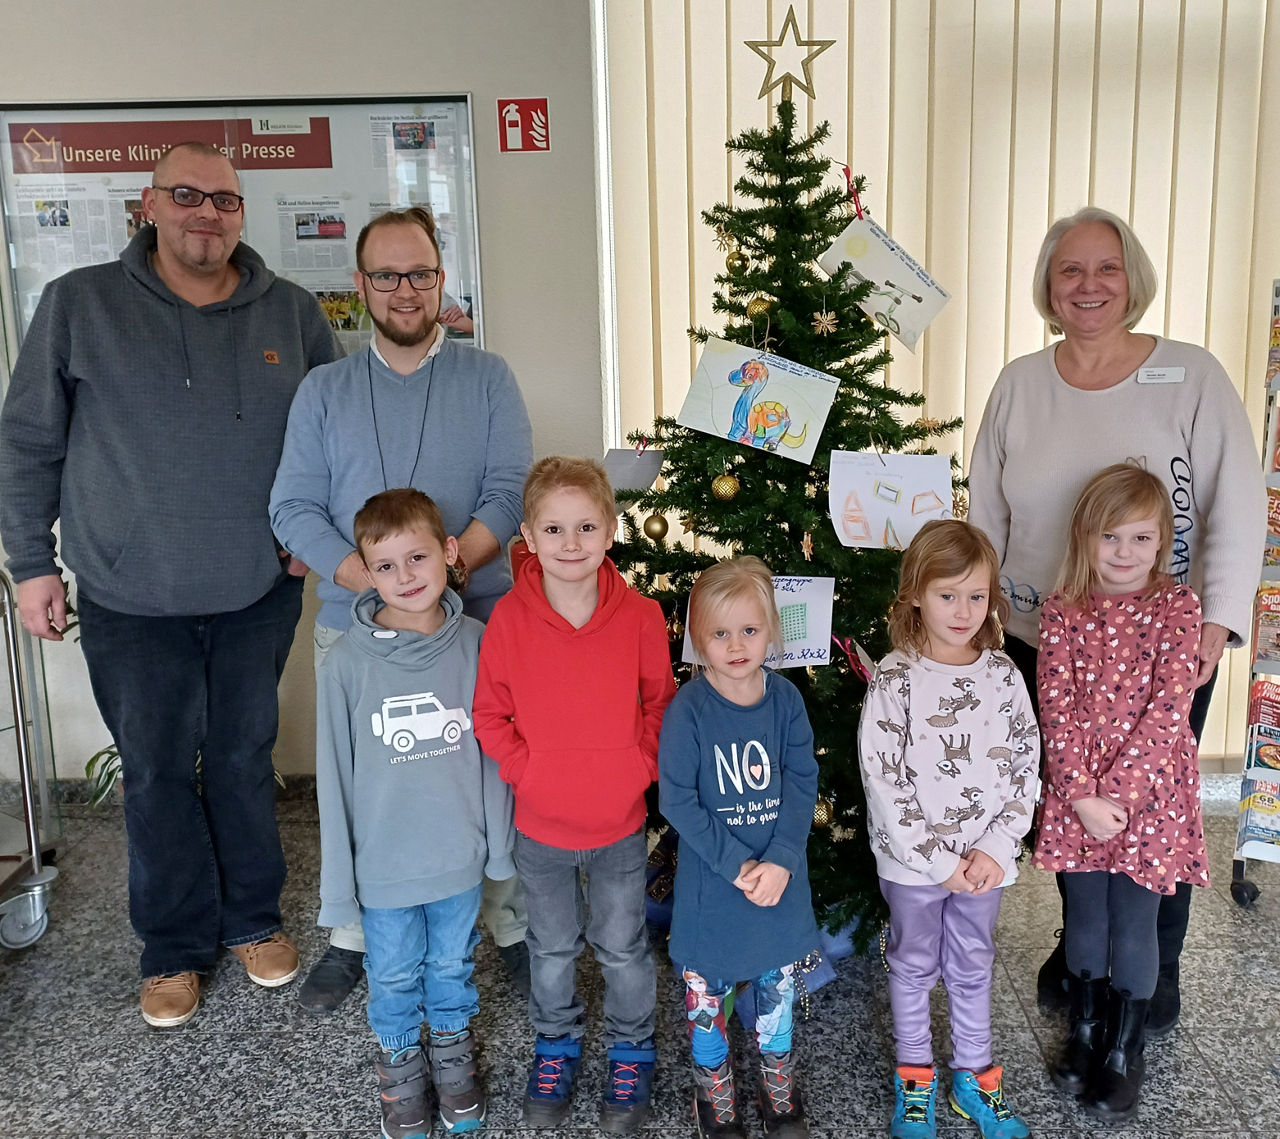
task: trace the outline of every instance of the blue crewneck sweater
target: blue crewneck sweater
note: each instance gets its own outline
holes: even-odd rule
[[[153,226],[140,229],[116,262],[74,270],[46,286],[19,355],[0,417],[0,531],[15,581],[58,573],[52,525],[60,518],[62,557],[92,600],[114,611],[147,616],[179,616],[240,610],[264,596],[282,575],[266,511],[292,397],[307,370],[332,360],[338,351],[316,298],[272,273],[250,246],[238,244],[229,261],[241,275],[234,293],[222,302],[196,307],[172,293],[149,264],[157,243]]]
[[[448,535],[459,536],[475,517],[486,526],[504,548],[522,521],[522,485],[532,461],[531,426],[515,379],[502,357],[446,340],[438,352],[407,377],[394,372],[369,349],[312,371],[302,383],[289,415],[283,454],[271,496],[271,524],[283,545],[321,575],[319,624],[336,630],[350,627],[353,595],[332,580],[339,563],[355,549],[352,530],[355,514],[371,496],[386,489],[411,485],[429,495],[440,507]],[[502,554],[473,572],[463,600],[466,613],[485,621],[497,599],[511,588],[508,559]]]
[[[818,946],[818,936],[807,873],[806,846],[817,794],[818,769],[813,750],[813,737],[800,693],[787,679],[766,670],[765,694],[756,704],[744,706],[725,699],[701,674],[681,687],[663,717],[659,753],[660,811],[680,834],[670,944],[672,960],[713,980],[728,982],[753,979],[770,970],[800,960]],[[745,860],[771,861],[790,871],[792,876],[776,908],[756,906],[732,883]]]

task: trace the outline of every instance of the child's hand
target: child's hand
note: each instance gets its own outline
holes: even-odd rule
[[[964,872],[965,879],[972,885],[972,892],[976,895],[984,894],[1000,886],[1005,875],[1004,869],[992,857],[980,850],[975,850],[968,855],[968,865]]]
[[[749,893],[751,885],[747,880],[747,876],[753,869],[759,865],[758,861],[754,859],[748,859],[742,863],[738,875],[734,880],[732,884],[741,890],[745,893]]]
[[[780,865],[769,862],[758,862],[748,871],[740,876],[748,900],[761,907],[768,907],[777,905],[791,877],[791,873]]]
[[[955,893],[974,893],[974,886],[966,876],[971,864],[971,856],[964,856],[960,860],[955,870],[949,878],[940,884],[943,888]]]
[[[1119,834],[1127,825],[1128,815],[1119,805],[1108,799],[1094,796],[1075,800],[1072,805],[1084,828],[1089,835],[1100,841],[1107,841]]]

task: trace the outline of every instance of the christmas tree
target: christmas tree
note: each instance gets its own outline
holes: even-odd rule
[[[833,634],[840,644],[829,665],[786,671],[805,698],[821,770],[818,806],[809,843],[809,867],[817,907],[828,927],[839,928],[857,916],[864,940],[874,932],[882,904],[865,824],[865,809],[856,751],[857,723],[866,686],[852,651],[855,640],[876,660],[887,651],[886,615],[897,586],[899,551],[845,548],[836,537],[828,506],[830,451],[930,452],[929,440],[959,424],[919,418],[923,397],[887,387],[880,374],[890,359],[879,328],[857,307],[872,285],[854,279],[847,266],[830,279],[816,262],[850,220],[850,207],[866,184],[824,188],[831,162],[822,152],[828,125],[797,137],[793,103],[782,101],[769,130],[749,129],[726,144],[745,161],[746,171],[734,186],[739,205],[719,204],[701,215],[728,256],[724,273],[717,276],[713,310],[725,317],[722,338],[788,359],[839,378],[838,389],[811,465],[681,426],[667,416],[629,440],[663,449],[660,488],[624,494],[623,537],[613,548],[614,560],[640,591],[661,602],[673,637],[673,658],[678,662],[688,594],[697,573],[715,560],[708,547],[724,555],[759,555],[775,574],[835,578]],[[674,514],[703,550],[668,540],[664,514]],[[709,330],[696,327],[689,335],[705,343]]]

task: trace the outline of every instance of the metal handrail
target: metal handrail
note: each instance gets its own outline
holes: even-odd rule
[[[19,652],[19,626],[13,586],[7,574],[0,570],[0,598],[3,604],[3,616],[7,661],[12,705],[15,721],[15,735],[21,793],[31,873],[41,870],[42,860],[34,797],[34,769],[27,720],[25,695],[21,681],[21,662]]]

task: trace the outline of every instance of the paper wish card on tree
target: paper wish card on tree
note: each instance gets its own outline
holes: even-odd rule
[[[844,263],[850,264],[854,281],[871,281],[871,292],[860,306],[866,314],[913,352],[920,335],[949,299],[949,294],[900,246],[868,216],[850,222],[818,262],[830,276],[835,276]]]
[[[786,359],[711,336],[705,344],[688,393],[677,418],[678,424],[748,446],[772,452],[806,464],[811,462],[839,383],[837,378]]]
[[[781,654],[772,651],[763,662],[765,666],[776,669],[830,664],[835,579],[831,577],[815,577],[774,575],[773,580],[774,595],[779,614],[783,645]],[[701,659],[694,648],[688,628],[688,616],[686,607],[682,662],[701,665]]]
[[[852,547],[904,549],[927,521],[952,516],[952,495],[950,459],[941,455],[833,451],[830,456],[829,509],[835,532],[843,545]]]

